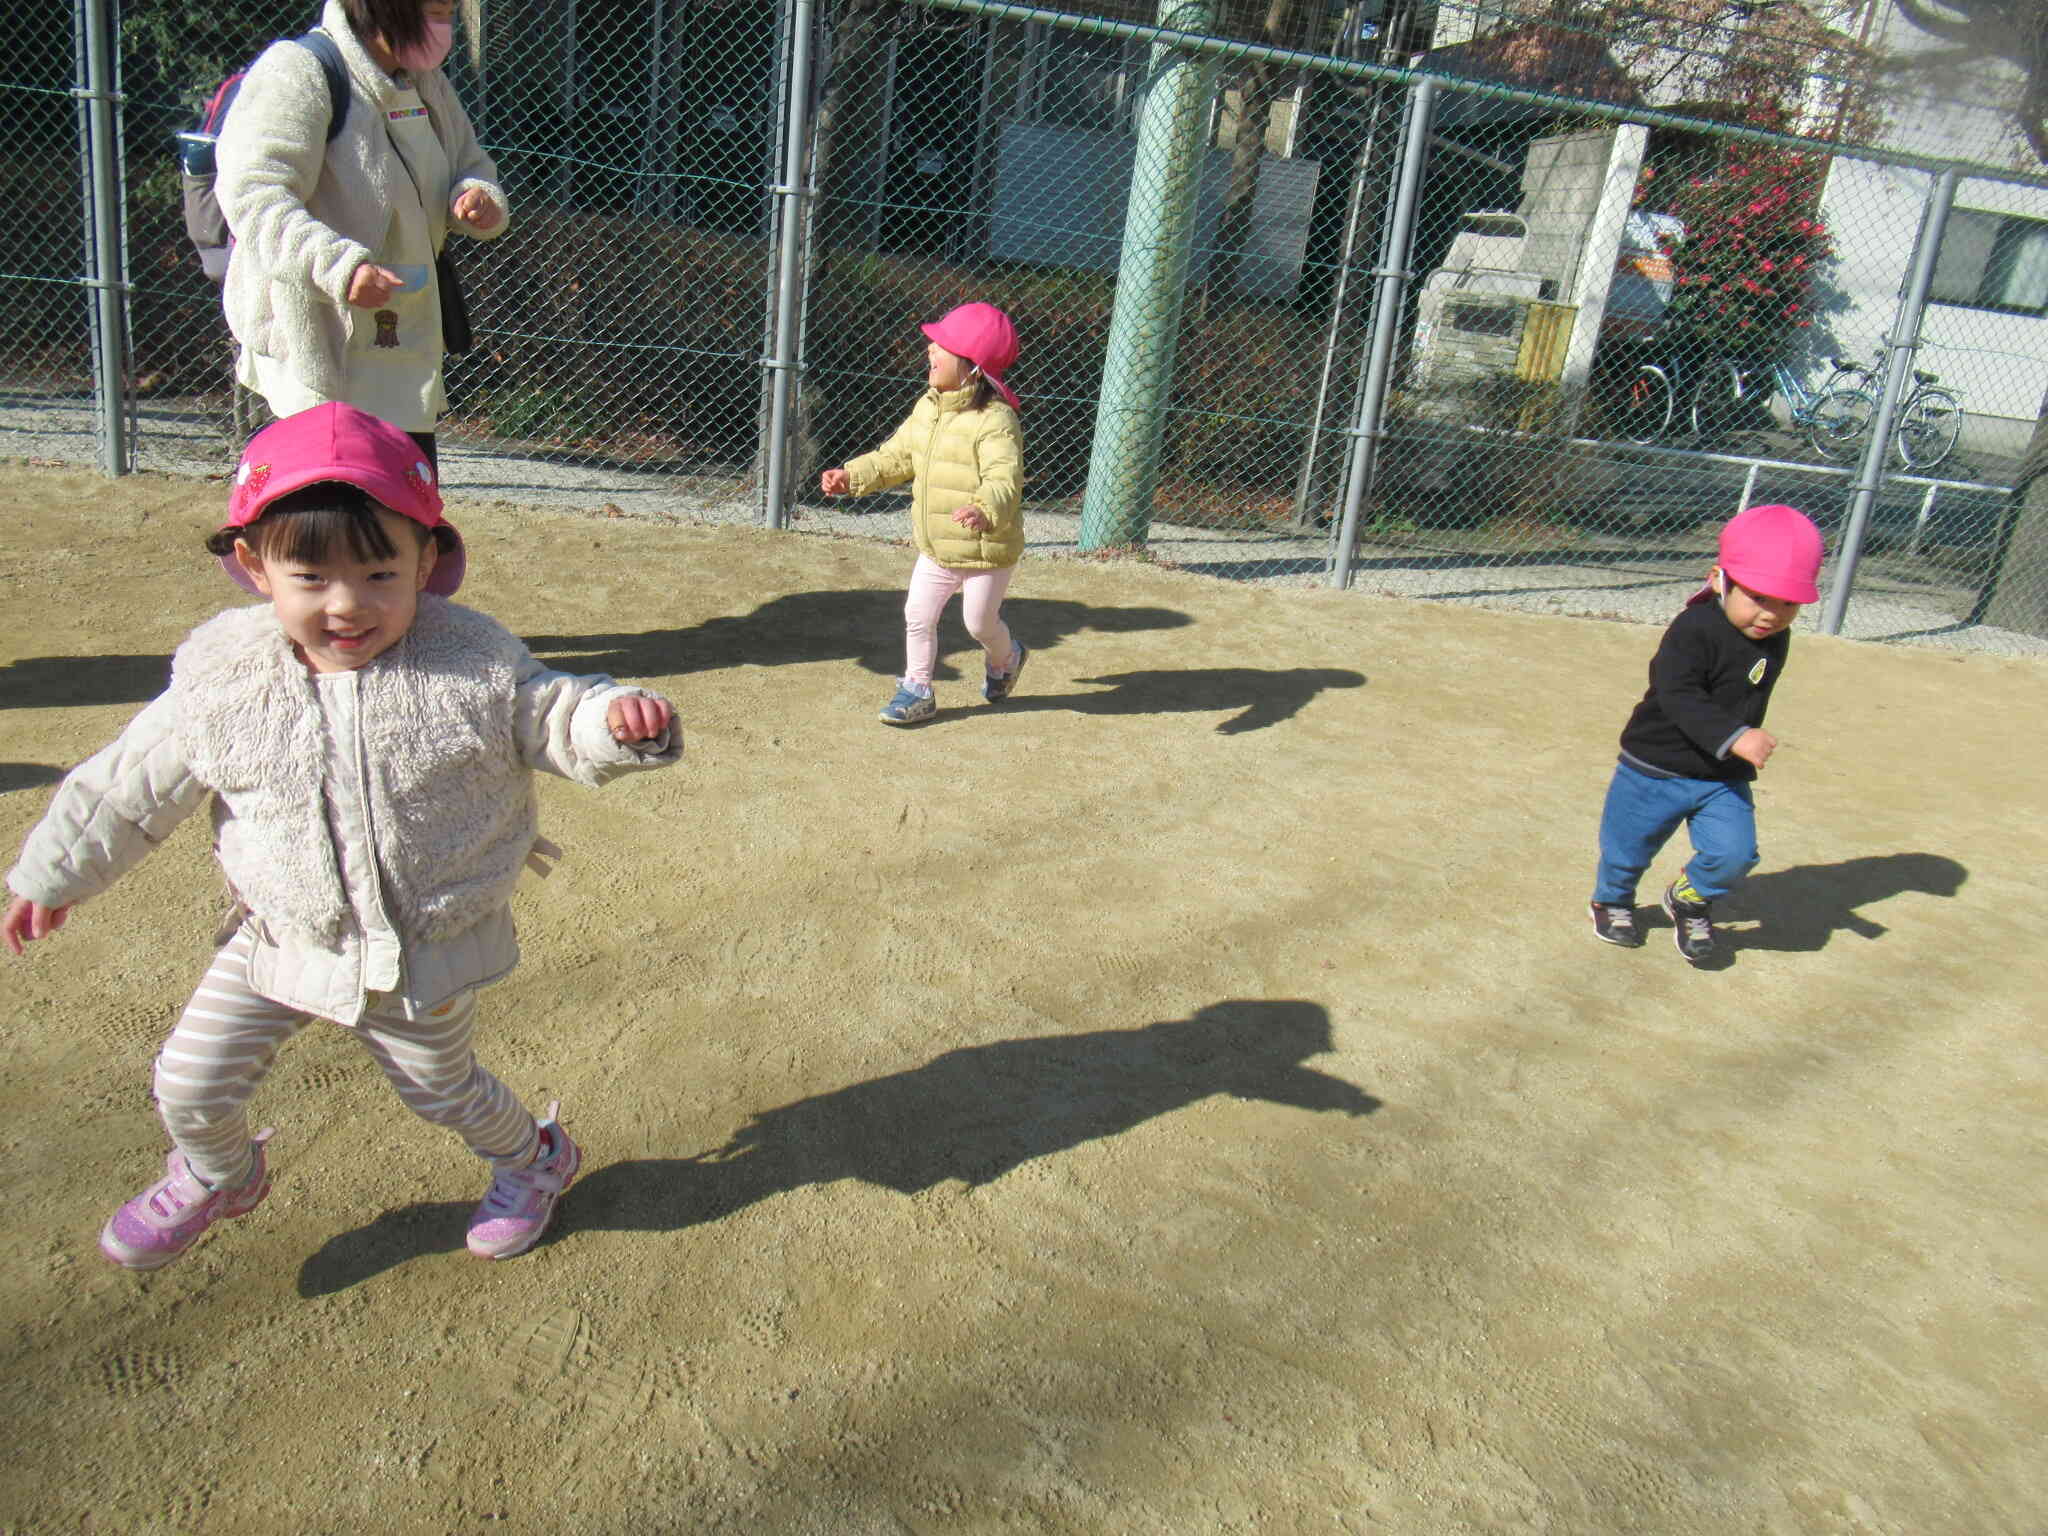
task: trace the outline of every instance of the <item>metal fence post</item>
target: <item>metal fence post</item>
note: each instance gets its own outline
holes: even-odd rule
[[[1359,514],[1376,467],[1394,342],[1400,328],[1421,177],[1428,154],[1429,133],[1437,84],[1426,77],[1413,88],[1398,191],[1384,247],[1367,371],[1360,398],[1359,415],[1330,585],[1341,590],[1349,584]]]
[[[787,525],[789,453],[788,430],[797,363],[797,343],[801,294],[801,258],[805,229],[805,177],[809,132],[810,54],[814,23],[815,0],[793,0],[787,129],[782,182],[771,190],[782,199],[778,234],[779,264],[773,352],[763,363],[772,373],[772,391],[764,476],[769,527],[780,529]]]
[[[121,225],[121,173],[116,124],[115,60],[108,12],[114,0],[79,0],[85,47],[85,80],[73,91],[83,104],[88,144],[88,201],[91,214],[90,274],[85,281],[93,296],[91,335],[95,374],[95,399],[100,431],[100,468],[111,478],[129,471],[124,385],[127,345],[124,299],[127,288]]]
[[[1851,508],[1823,618],[1822,633],[1840,634],[1874,498],[1881,482],[1895,418],[1906,395],[1911,366],[1919,341],[1922,319],[1958,177],[1954,166],[1936,176],[1925,205],[1909,285],[1885,344],[1888,353],[1886,376],[1854,486]]]
[[[1161,44],[1153,46],[1143,100],[1104,372],[1077,544],[1082,552],[1145,542],[1152,511],[1201,176],[1207,149],[1208,108],[1216,70],[1216,60]],[[1210,0],[1160,0],[1158,23],[1164,27],[1201,31],[1211,24]]]

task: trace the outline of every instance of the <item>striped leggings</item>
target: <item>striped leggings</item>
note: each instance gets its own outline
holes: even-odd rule
[[[246,973],[252,940],[246,928],[219,952],[156,1060],[155,1091],[159,1112],[170,1137],[199,1178],[219,1189],[245,1180],[253,1160],[246,1105],[269,1072],[278,1049],[314,1017],[253,992]],[[466,991],[418,1021],[369,1011],[352,1030],[396,1089],[402,1102],[421,1118],[456,1132],[476,1154],[498,1167],[518,1167],[530,1160],[539,1142],[536,1120],[503,1084],[476,1062],[471,1046],[476,993]]]

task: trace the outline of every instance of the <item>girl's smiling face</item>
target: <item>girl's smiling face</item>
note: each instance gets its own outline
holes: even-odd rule
[[[941,347],[936,342],[927,342],[928,386],[943,392],[956,390],[965,386],[974,375],[973,365],[965,359]]]
[[[438,550],[431,539],[422,541],[418,524],[379,507],[375,518],[396,552],[389,558],[362,560],[343,541],[318,560],[266,559],[246,539],[235,542],[235,559],[260,592],[269,598],[284,630],[307,667],[316,674],[359,670],[401,640],[417,616],[418,598],[435,566]]]

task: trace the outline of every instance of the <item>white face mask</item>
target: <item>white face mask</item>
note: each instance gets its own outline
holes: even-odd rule
[[[417,73],[439,68],[451,51],[453,38],[453,22],[429,20],[426,24],[426,34],[422,41],[408,48],[395,50],[393,55],[399,66],[410,72]]]

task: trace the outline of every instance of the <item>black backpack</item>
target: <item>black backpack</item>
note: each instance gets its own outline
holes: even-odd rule
[[[224,281],[231,237],[215,193],[217,142],[246,73],[246,68],[225,78],[207,101],[195,125],[176,134],[180,164],[186,230],[198,252],[203,270],[216,282]],[[320,64],[328,90],[330,113],[325,142],[331,143],[341,132],[347,114],[350,92],[347,71],[337,44],[329,34],[317,29],[290,40],[307,49]]]

